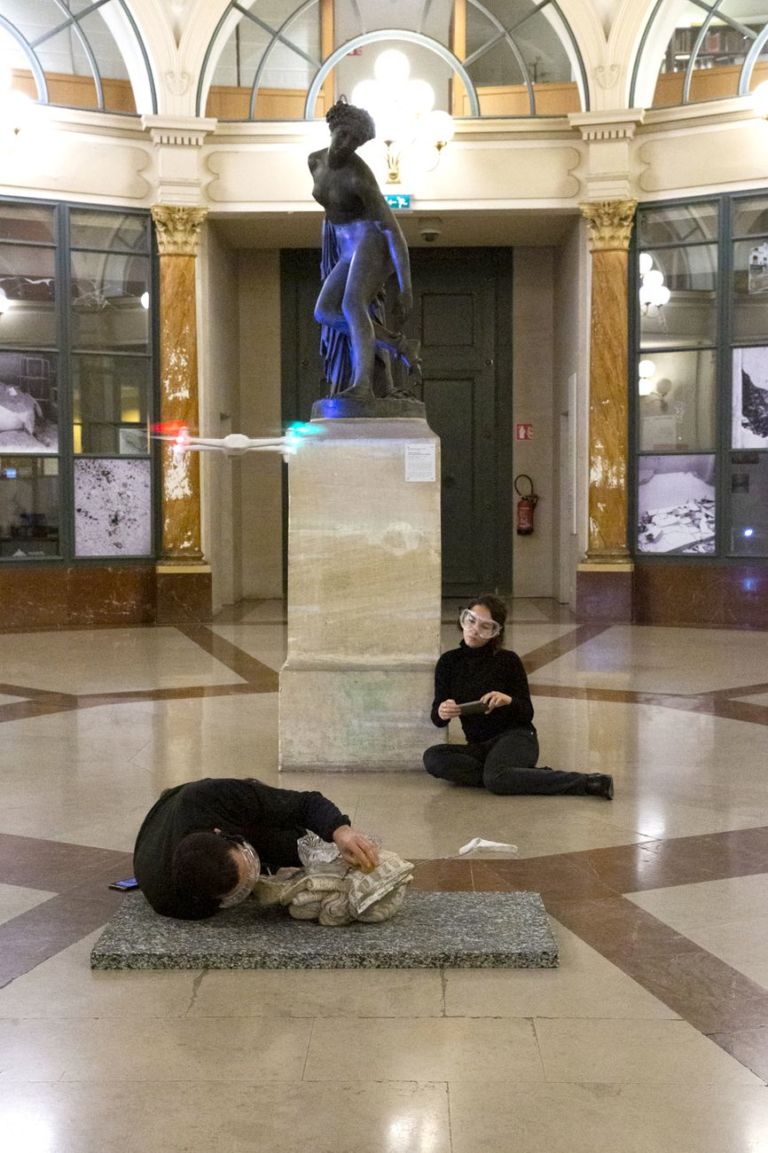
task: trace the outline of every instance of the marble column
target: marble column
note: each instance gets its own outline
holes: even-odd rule
[[[280,676],[280,770],[422,770],[422,750],[445,737],[429,720],[435,662],[439,654],[441,577],[439,441],[422,418],[337,418],[310,422],[317,435],[307,436],[289,464],[288,618],[287,657]]]
[[[160,405],[158,418],[161,423],[178,422],[194,433],[198,432],[198,384],[196,306],[196,260],[200,230],[207,212],[205,208],[158,204],[152,208],[159,253],[160,277]],[[211,590],[210,569],[204,560],[201,544],[200,462],[198,453],[175,453],[171,444],[163,443],[161,448],[162,472],[162,554],[157,566],[157,621],[209,619],[211,612]]]
[[[628,249],[636,205],[635,200],[613,200],[582,204],[582,212],[587,222],[591,261],[591,313],[589,403],[589,517],[587,554],[577,573],[577,610],[580,616],[595,619],[631,620],[633,567],[627,543],[628,537]]]

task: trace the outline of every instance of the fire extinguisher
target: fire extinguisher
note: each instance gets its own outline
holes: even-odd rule
[[[517,503],[516,531],[518,535],[531,535],[534,531],[534,511],[539,498],[535,493],[531,477],[526,474],[519,474],[514,481],[514,487],[521,499]],[[527,481],[529,488],[528,493],[522,493],[519,487],[520,480]]]

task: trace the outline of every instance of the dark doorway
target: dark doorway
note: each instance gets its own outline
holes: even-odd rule
[[[425,402],[429,425],[441,439],[442,498],[443,596],[458,597],[488,589],[511,593],[511,308],[512,254],[510,249],[416,249],[411,250],[414,308],[407,330],[422,340],[423,382],[417,393]],[[282,253],[282,322],[283,420],[309,420],[312,402],[324,394],[322,363],[318,351],[319,329],[312,316],[319,285],[319,253],[315,250],[287,250]]]

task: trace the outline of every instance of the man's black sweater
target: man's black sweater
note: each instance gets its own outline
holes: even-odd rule
[[[154,910],[167,916],[189,916],[182,894],[176,893],[172,878],[173,855],[180,840],[192,832],[220,830],[225,833],[240,835],[251,844],[264,864],[274,867],[300,865],[295,841],[308,829],[330,842],[336,829],[350,823],[350,819],[319,792],[278,789],[254,779],[208,778],[165,790],[145,818],[139,831],[134,852],[134,871],[142,891]]]
[[[532,728],[533,708],[526,674],[519,657],[512,651],[485,645],[479,648],[471,648],[462,641],[459,647],[443,654],[438,660],[435,671],[435,697],[430,718],[437,727],[445,727],[449,722],[440,718],[437,709],[444,700],[453,699],[459,704],[476,700],[492,690],[503,693],[513,698],[510,705],[497,708],[487,714],[477,714],[459,718],[468,743],[479,743],[495,738],[511,728]]]

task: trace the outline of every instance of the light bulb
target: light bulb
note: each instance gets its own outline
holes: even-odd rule
[[[146,310],[148,310],[150,305],[150,296],[148,291],[141,294],[140,301],[141,307]]]
[[[639,256],[639,260],[638,264],[640,275],[643,276],[650,272],[653,266],[653,260],[651,254],[647,252],[641,252]]]
[[[643,275],[643,285],[652,290],[663,286],[664,279],[663,274],[660,270],[652,269]]]
[[[670,289],[663,285],[654,293],[654,303],[659,307],[663,307],[669,302],[671,295]]]
[[[397,49],[388,49],[378,56],[374,65],[374,73],[377,79],[383,83],[392,86],[404,83],[410,74],[410,64],[406,55]]]
[[[653,361],[649,359],[642,359],[638,365],[638,376],[642,379],[652,378],[655,374],[656,369]]]
[[[405,94],[405,101],[415,116],[425,116],[434,108],[435,96],[433,88],[429,83],[421,79],[416,79],[408,82]]]

